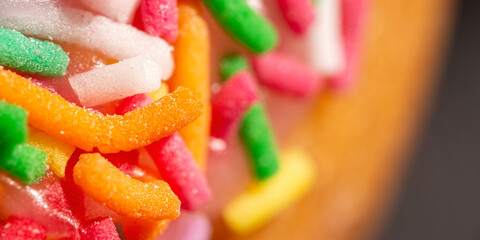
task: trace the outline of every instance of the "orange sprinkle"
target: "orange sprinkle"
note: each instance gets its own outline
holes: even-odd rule
[[[113,211],[123,216],[139,219],[146,221],[153,221],[167,219],[174,219],[178,217],[180,213],[180,202],[178,198],[164,181],[158,181],[151,183],[144,183],[134,179],[123,173],[107,160],[98,153],[81,154],[78,163],[74,166],[73,173],[74,182],[81,187],[84,192],[101,204],[108,207]]]
[[[20,106],[28,111],[28,122],[33,126],[67,143],[91,152],[96,146],[101,153],[112,153],[120,151],[130,151],[149,144],[175,132],[194,121],[202,112],[202,105],[191,91],[185,88],[179,88],[174,92],[147,106],[130,112],[122,116],[116,115],[102,115],[77,106],[67,101],[60,96],[32,83],[27,79],[6,70],[0,70],[0,100],[5,100],[10,103]]]
[[[125,239],[148,240],[156,240],[161,235],[162,235],[166,228],[168,227],[170,220],[150,221],[128,220],[126,221],[122,221],[122,227],[125,235]]]
[[[123,231],[126,239],[147,240],[156,240],[164,232],[168,225],[170,221],[169,219],[162,220],[156,221],[147,221],[135,219],[125,217],[118,220],[121,222]],[[133,171],[131,177],[142,182],[154,182],[159,181],[155,174],[147,170],[140,167],[136,166]]]
[[[178,6],[179,10],[179,35],[174,45],[175,70],[172,78],[168,81],[171,89],[175,89],[180,86],[184,86],[190,88],[197,94],[205,108],[205,113],[190,125],[179,131],[187,146],[192,153],[200,167],[204,168],[207,152],[207,143],[209,135],[211,114],[210,111],[210,101],[209,62],[210,55],[209,34],[207,25],[205,21],[201,16],[201,11],[195,1],[180,1]]]

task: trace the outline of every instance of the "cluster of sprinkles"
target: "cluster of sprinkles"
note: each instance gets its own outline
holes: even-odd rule
[[[267,16],[252,5],[254,1],[236,0],[80,0],[76,1],[34,0],[21,1],[3,0],[0,4],[0,187],[0,239],[159,239],[209,239],[213,231],[209,218],[202,207],[214,198],[205,174],[210,141],[221,141],[228,147],[233,137],[239,138],[249,159],[252,175],[250,186],[227,203],[222,212],[223,219],[233,232],[246,235],[260,228],[307,193],[315,181],[314,162],[307,153],[295,146],[280,150],[264,103],[263,86],[292,98],[305,99],[313,98],[324,88],[343,91],[353,88],[360,54],[360,42],[367,0],[278,0],[274,2],[290,31],[300,39],[306,39],[310,47],[306,62],[277,46],[282,43],[281,34]],[[211,67],[211,39],[208,22],[204,19],[204,8],[215,19],[217,24],[244,50],[223,56],[219,65]],[[220,76],[220,83],[212,94],[210,69]]]

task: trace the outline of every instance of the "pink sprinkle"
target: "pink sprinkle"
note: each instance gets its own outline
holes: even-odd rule
[[[126,113],[142,107],[147,105],[153,102],[153,100],[146,94],[137,94],[123,99],[119,102],[117,107],[116,110],[116,114],[120,115],[124,115]]]
[[[124,173],[128,175],[132,175],[133,171],[139,160],[139,156],[140,152],[137,150],[133,150],[129,152],[122,152],[122,151],[117,153],[103,154],[102,155],[115,166]]]
[[[120,238],[113,221],[111,217],[107,217],[94,220],[88,224],[82,227],[80,230],[81,239],[85,239],[108,240],[120,240]]]
[[[10,216],[0,227],[0,239],[5,240],[25,239],[36,240],[41,240],[46,239],[46,230],[44,226],[33,220],[14,216]]]
[[[368,9],[368,0],[343,0],[341,2],[343,37],[344,35],[345,57],[345,66],[344,71],[330,81],[330,86],[333,90],[341,92],[348,90],[355,86],[355,81],[358,77],[359,63],[361,54],[362,38],[363,29],[365,28],[366,12]]]
[[[277,0],[277,2],[284,18],[293,31],[300,34],[304,34],[308,29],[308,28],[312,23],[315,17],[315,13],[312,0]]]
[[[39,49],[36,49],[36,54],[37,54],[41,51]]]
[[[154,36],[158,36],[170,42],[174,42],[178,36],[178,15],[177,0],[142,0],[140,7],[140,12],[144,27],[145,31],[149,34]]]
[[[178,219],[171,222],[165,232],[161,236],[158,240],[207,240],[211,239],[212,227],[210,222],[208,218],[204,213],[196,212],[189,212],[183,211]]]
[[[145,148],[155,163],[162,177],[170,186],[176,195],[178,196],[182,203],[181,208],[188,210],[194,210],[210,200],[211,196],[211,192],[204,175],[197,166],[191,153],[186,146],[182,138],[177,132],[147,146]]]
[[[224,139],[228,139],[234,131],[243,115],[258,98],[257,87],[253,76],[247,71],[242,71],[232,76],[225,84],[224,84],[219,92],[212,100],[212,114],[211,135],[214,137]]]
[[[258,78],[260,83],[273,89],[285,93],[300,97],[308,97],[313,95],[318,92],[321,86],[320,76],[316,72],[315,70],[308,65],[287,55],[277,52],[273,52],[263,55],[257,56],[252,59],[252,65]]]

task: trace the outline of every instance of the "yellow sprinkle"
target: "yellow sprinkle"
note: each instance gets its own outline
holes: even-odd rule
[[[167,84],[164,82],[162,82],[161,87],[158,89],[152,92],[146,94],[154,101],[156,101],[164,96],[169,93],[169,89]]]
[[[29,136],[27,142],[31,145],[45,152],[47,156],[46,162],[52,172],[57,176],[61,178],[65,178],[65,171],[66,165],[70,157],[73,153],[76,148],[63,142],[51,136],[32,127],[29,127]]]
[[[239,234],[247,234],[261,227],[267,223],[279,213],[294,203],[304,195],[305,195],[314,183],[315,168],[309,155],[305,152],[298,149],[289,149],[283,153],[279,172],[271,178],[260,183],[254,183],[244,192],[227,205],[223,212],[224,219],[228,226],[234,231]]]

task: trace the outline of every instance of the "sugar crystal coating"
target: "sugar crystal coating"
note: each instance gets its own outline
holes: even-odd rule
[[[0,27],[0,65],[19,70],[26,73],[37,74],[44,76],[61,76],[65,74],[69,61],[68,55],[63,50],[60,46],[51,42],[26,37],[18,32]]]
[[[73,175],[75,183],[81,187],[83,191],[99,203],[106,206],[118,214],[134,218],[153,221],[153,220],[172,219],[177,218],[180,213],[180,202],[167,183],[160,181],[152,183],[143,183],[137,180],[131,178],[123,173],[99,154],[82,154],[77,164],[75,165]]]
[[[97,147],[100,152],[107,153],[122,151],[130,151],[149,144],[173,133],[195,120],[202,112],[203,107],[196,97],[190,90],[180,87],[174,92],[167,95],[161,99],[143,108],[128,113],[122,116],[116,115],[103,115],[77,106],[43,88],[32,83],[27,79],[6,70],[0,70],[0,99],[19,105],[29,111],[29,124],[71,145],[90,151]]]
[[[70,84],[77,95],[82,105],[88,107],[100,105],[112,101],[117,100],[137,94],[154,91],[161,86],[161,69],[155,61],[148,55],[142,55],[133,58],[124,60],[117,63],[105,66],[72,76],[69,79]]]
[[[187,148],[182,138],[177,132],[173,134],[147,146],[145,148],[155,163],[162,177],[170,186],[174,192],[179,198],[182,203],[182,209],[195,210],[208,201],[211,197],[211,193],[205,177],[196,164],[191,153]]]
[[[174,42],[178,36],[178,15],[177,0],[142,0],[140,7],[140,12],[143,24],[145,31],[151,35],[160,37],[170,42]]]
[[[129,25],[115,22],[103,16],[96,16],[89,12],[65,7],[58,7],[51,1],[22,1],[6,0],[0,2],[0,26],[18,31],[28,36],[77,44],[105,54],[106,55],[118,60],[128,59],[139,55],[150,54],[159,65],[162,71],[162,79],[167,79],[171,75],[173,68],[172,47],[162,39],[151,36]],[[37,6],[33,5],[37,2]]]
[[[123,113],[124,113],[133,109],[127,109],[127,111],[123,111]],[[63,132],[65,131],[61,130],[60,130],[62,135],[63,134],[65,134]],[[112,131],[114,129],[111,128],[108,130]],[[191,81],[193,82],[197,79],[193,80]],[[142,131],[139,129],[141,128],[137,129],[138,130]],[[195,141],[195,138],[191,138],[194,139]],[[194,54],[193,54],[191,55],[196,55]],[[183,69],[182,69],[180,70],[185,70]],[[202,138],[201,138],[199,139],[204,139]],[[201,92],[200,94],[202,94]],[[202,95],[201,97],[203,97]],[[137,239],[136,237],[135,239]],[[190,55],[189,54],[189,56],[190,56]],[[208,91],[208,90],[207,89],[207,91]],[[205,93],[205,95],[206,95],[206,94]],[[204,124],[204,126],[205,126],[205,125]],[[143,130],[143,129],[142,128],[142,130]],[[136,136],[135,137],[136,139]],[[198,138],[198,137],[197,136],[197,138]],[[205,139],[206,139],[206,138],[205,137]],[[144,222],[144,224],[145,224],[145,223]]]
[[[72,214],[72,209],[67,202],[65,196],[65,192],[57,178],[51,174],[47,174],[38,184],[30,185],[24,185],[2,173],[0,176],[0,184],[2,188],[1,208],[2,214],[9,216],[13,215],[16,216],[29,218],[43,225],[47,231],[47,237],[70,237],[74,235],[80,222]]]

